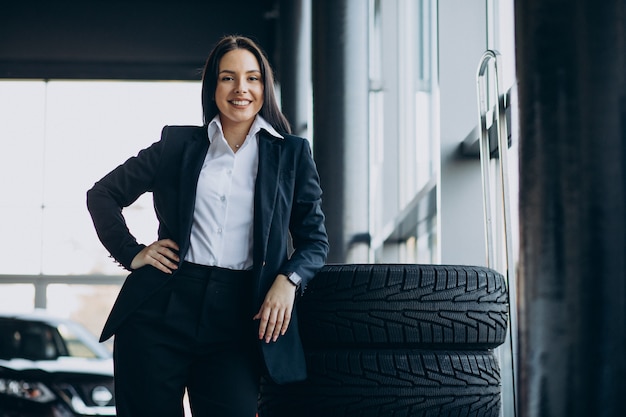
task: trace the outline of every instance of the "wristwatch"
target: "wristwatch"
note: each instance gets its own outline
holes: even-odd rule
[[[294,272],[287,272],[285,274],[288,280],[297,288],[299,288],[301,283],[302,278],[296,273]]]

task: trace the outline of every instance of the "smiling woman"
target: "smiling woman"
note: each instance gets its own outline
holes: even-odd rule
[[[261,110],[264,102],[264,83],[258,61],[252,53],[244,49],[236,49],[225,54],[220,62],[219,73],[215,95],[215,102],[220,112],[220,118],[227,142],[234,152],[238,150],[244,141],[257,113]]]
[[[260,374],[265,373],[279,384],[306,379],[306,366],[297,325],[289,325],[296,320],[296,295],[324,264],[328,249],[319,179],[307,139],[290,135],[290,127],[275,98],[272,72],[264,53],[249,37],[225,36],[216,43],[206,62],[202,81],[203,126],[164,126],[159,141],[143,149],[100,179],[87,192],[87,206],[99,238],[114,259],[130,271],[103,329],[101,341],[114,337],[117,416],[182,416],[181,396],[186,388],[193,411],[199,415],[252,416],[256,413]],[[138,240],[132,235],[121,212],[140,195],[151,192],[159,222],[157,239]]]

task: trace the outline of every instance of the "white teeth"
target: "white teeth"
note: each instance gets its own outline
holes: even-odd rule
[[[249,101],[244,101],[234,100],[233,99],[232,104],[241,106],[249,104]]]

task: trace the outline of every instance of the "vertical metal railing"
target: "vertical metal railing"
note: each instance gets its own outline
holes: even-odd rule
[[[513,256],[510,200],[509,191],[508,162],[507,156],[508,150],[508,132],[506,120],[506,97],[503,93],[501,74],[497,73],[500,66],[500,56],[498,52],[488,49],[481,58],[477,73],[478,102],[479,106],[480,152],[484,206],[487,267],[500,271],[506,277],[509,297],[509,338],[511,357],[512,386],[511,390],[513,414],[517,415],[517,406],[516,395],[518,370],[517,323],[515,266]],[[494,188],[491,170],[491,158],[492,154],[488,124],[489,120],[495,124],[497,140],[497,159],[500,177],[500,186]],[[500,206],[502,210],[503,242],[499,243],[496,225],[493,216],[493,209],[497,207],[497,188],[500,188]],[[497,248],[504,250],[505,257],[501,258],[503,264],[498,265]],[[493,107],[493,117],[489,117],[492,107],[489,97],[497,101]],[[488,76],[490,67],[493,69],[493,77],[490,84]]]

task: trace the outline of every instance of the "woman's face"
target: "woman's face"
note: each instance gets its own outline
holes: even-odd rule
[[[215,101],[220,113],[220,119],[224,128],[240,125],[249,127],[262,107],[264,100],[264,82],[261,77],[260,66],[255,56],[249,51],[245,49],[235,49],[227,53],[220,59],[217,83],[215,94]]]

